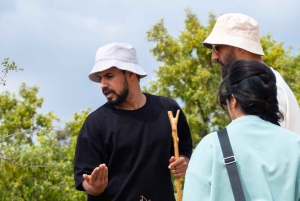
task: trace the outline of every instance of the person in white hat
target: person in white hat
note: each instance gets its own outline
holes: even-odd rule
[[[213,50],[211,56],[212,60],[217,61],[220,65],[222,72],[222,77],[225,78],[232,63],[237,60],[255,60],[263,63],[262,57],[264,54],[260,41],[259,30],[259,24],[252,18],[246,15],[237,13],[230,13],[222,15],[218,18],[212,31],[208,37],[204,40],[203,44],[204,46]],[[300,134],[300,110],[296,99],[290,88],[279,73],[271,67],[276,76],[277,96],[280,110],[283,114],[284,118],[280,125],[299,134]]]
[[[192,143],[190,131],[186,118],[178,104],[173,99],[143,93],[140,87],[139,80],[148,74],[139,66],[135,50],[131,45],[123,43],[112,43],[97,49],[95,64],[89,75],[90,80],[100,83],[101,88],[108,101],[89,115],[82,127],[78,137],[75,154],[74,167],[74,173],[76,189],[86,191],[88,195],[88,200],[114,201],[123,200],[162,200],[175,201],[171,173],[177,178],[184,177],[192,150]],[[167,112],[172,111],[174,115],[178,109],[180,112],[178,123],[179,148],[180,158],[174,158],[171,124]]]

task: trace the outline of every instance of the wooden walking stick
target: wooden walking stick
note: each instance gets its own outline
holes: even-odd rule
[[[180,110],[177,110],[176,116],[174,119],[172,112],[173,111],[168,111],[168,114],[171,125],[172,131],[172,135],[174,146],[174,151],[175,159],[179,158],[179,152],[178,145],[179,139],[177,133],[177,126],[179,114]],[[180,178],[176,178],[177,196],[177,201],[181,201],[181,191]]]

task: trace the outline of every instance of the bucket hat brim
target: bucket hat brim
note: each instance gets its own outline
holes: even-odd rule
[[[203,41],[203,45],[208,48],[212,49],[212,44],[215,45],[222,45],[220,44],[227,45],[237,47],[245,50],[252,53],[263,56],[264,54],[260,41],[259,30],[259,23],[249,16],[239,13],[229,13],[220,16],[217,20],[211,32],[207,38]]]
[[[224,33],[212,32],[205,40],[203,43],[203,45],[207,48],[212,49],[212,44],[217,45],[227,45],[236,47],[244,49],[252,53],[257,54],[263,56],[264,54],[261,44],[256,41],[242,37],[228,35]]]
[[[138,64],[132,63],[116,60],[103,60],[96,62],[92,70],[89,75],[89,79],[95,82],[99,82],[99,79],[97,75],[98,72],[101,72],[113,67],[116,67],[121,70],[125,70],[136,73],[137,74],[142,78],[146,76],[147,76],[147,74]]]

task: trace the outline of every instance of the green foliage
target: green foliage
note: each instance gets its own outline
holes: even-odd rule
[[[147,32],[148,40],[156,45],[150,51],[161,64],[156,72],[157,78],[149,83],[148,87],[144,87],[144,91],[155,94],[170,97],[182,103],[184,111],[188,120],[192,134],[194,145],[198,144],[202,137],[211,132],[218,130],[226,125],[230,122],[229,115],[218,106],[216,102],[216,91],[221,80],[221,72],[219,66],[211,61],[211,51],[201,44],[210,33],[216,21],[216,16],[212,13],[209,14],[209,20],[207,26],[202,25],[195,15],[188,8],[186,11],[185,30],[181,31],[177,39],[169,35],[162,19]],[[300,53],[293,57],[291,54],[291,49],[285,50],[282,42],[277,43],[269,33],[261,39],[262,45],[266,55],[263,58],[266,64],[279,71],[283,77],[290,86],[295,94],[296,98],[300,103],[300,82],[296,79],[300,77]]]
[[[80,113],[75,113],[74,120],[67,122],[67,126],[63,131],[55,130],[51,122],[60,120],[51,112],[41,114],[37,113],[37,109],[42,107],[43,98],[37,98],[38,89],[36,86],[32,87],[28,87],[24,84],[22,84],[19,91],[19,97],[8,92],[4,92],[0,94],[0,170],[0,200],[72,200],[86,200],[86,196],[84,192],[76,191],[74,187],[73,170],[73,160],[76,141],[76,137],[83,122],[89,111],[85,110]]]
[[[218,66],[211,62],[211,51],[203,47],[202,43],[209,34],[216,20],[215,14],[209,14],[209,25],[205,26],[200,23],[195,14],[191,13],[189,9],[186,10],[187,16],[185,22],[185,30],[181,32],[177,40],[169,35],[167,29],[165,28],[162,20],[155,25],[147,32],[148,40],[155,43],[155,47],[150,50],[154,55],[162,64],[156,72],[157,80],[150,82],[148,88],[144,88],[145,91],[159,95],[170,97],[183,103],[183,109],[187,117],[191,129],[194,145],[196,145],[203,136],[224,126],[229,122],[229,118],[224,111],[220,110],[216,103],[216,90],[220,82],[221,72]]]
[[[284,42],[278,42],[274,39],[273,39],[269,33],[267,35],[261,38],[261,43],[263,47],[265,54],[263,57],[264,62],[268,65],[271,66],[279,72],[287,83],[291,88],[295,95],[298,102],[299,104],[300,102],[300,84],[299,80],[300,74],[300,55],[299,51],[296,55],[291,55],[291,48],[285,49],[284,50],[283,43]]]
[[[17,66],[13,60],[12,63],[9,63],[9,58],[5,58],[2,63],[2,64],[4,67],[4,69],[2,71],[3,74],[1,78],[0,76],[0,85],[2,84],[4,86],[6,85],[6,81],[5,79],[9,71],[16,71],[20,70],[22,71],[23,69],[17,67]]]
[[[74,120],[67,122],[64,130],[57,130],[53,128],[53,122],[59,120],[52,111],[45,114],[40,114],[36,111],[42,107],[43,99],[37,96],[38,86],[29,87],[22,83],[18,96],[4,91],[0,95],[0,200],[87,200],[84,192],[76,191],[74,187],[73,168],[74,154],[77,136],[83,123],[90,111],[89,109],[74,114]],[[210,33],[217,18],[213,13],[209,14],[208,26],[202,25],[195,15],[187,8],[186,13],[185,28],[177,38],[170,37],[162,19],[147,32],[148,40],[156,45],[150,51],[161,64],[156,72],[158,78],[150,83],[144,91],[155,94],[170,97],[180,102],[185,113],[191,129],[194,145],[198,144],[202,137],[211,132],[221,129],[230,122],[229,115],[216,104],[216,90],[221,80],[221,73],[218,65],[211,61],[211,51],[202,46],[202,42]],[[300,54],[291,55],[291,48],[284,50],[282,42],[276,42],[269,33],[260,40],[266,55],[263,58],[266,64],[279,71],[294,92],[299,103],[300,101],[300,84],[297,80],[300,76]],[[7,72],[20,70],[14,62],[10,63],[6,57],[2,64],[4,66],[3,75],[0,79],[0,84],[5,85]],[[180,179],[182,186],[184,180]],[[147,199],[141,196],[141,200]]]
[[[211,61],[211,51],[201,44],[210,33],[216,21],[216,16],[212,13],[209,14],[209,20],[207,26],[202,25],[195,15],[188,8],[186,11],[185,30],[181,31],[177,39],[169,35],[162,19],[147,32],[148,40],[156,45],[150,51],[161,64],[156,72],[157,78],[149,83],[148,87],[144,87],[144,91],[150,93],[173,98],[183,105],[182,107],[186,115],[191,130],[194,147],[207,134],[225,127],[230,121],[229,115],[218,106],[216,100],[216,91],[221,80],[221,72],[219,66]],[[283,42],[278,43],[268,34],[262,38],[261,42],[266,55],[263,59],[267,65],[271,66],[280,72],[283,77],[292,89],[299,103],[300,101],[300,82],[296,79],[300,77],[300,56],[299,52],[296,56],[291,56],[291,47],[287,50],[283,48]]]

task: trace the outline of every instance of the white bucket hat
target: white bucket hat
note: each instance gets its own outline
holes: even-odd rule
[[[213,43],[214,45],[221,44],[228,45],[240,48],[259,55],[264,55],[264,53],[260,43],[259,30],[259,24],[252,18],[243,14],[235,13],[231,13],[222,15],[218,18],[214,27],[212,31],[208,37],[204,40],[203,45],[206,47],[211,49]]]
[[[112,43],[110,44],[109,44],[99,48],[96,53],[95,62],[94,66],[92,70],[89,75],[90,80],[94,81],[95,82],[99,82],[99,78],[97,77],[97,73],[108,69],[112,67],[116,67],[122,70],[126,70],[137,74],[142,78],[146,76],[148,74],[139,66],[137,56],[134,47],[128,44],[122,43]]]

